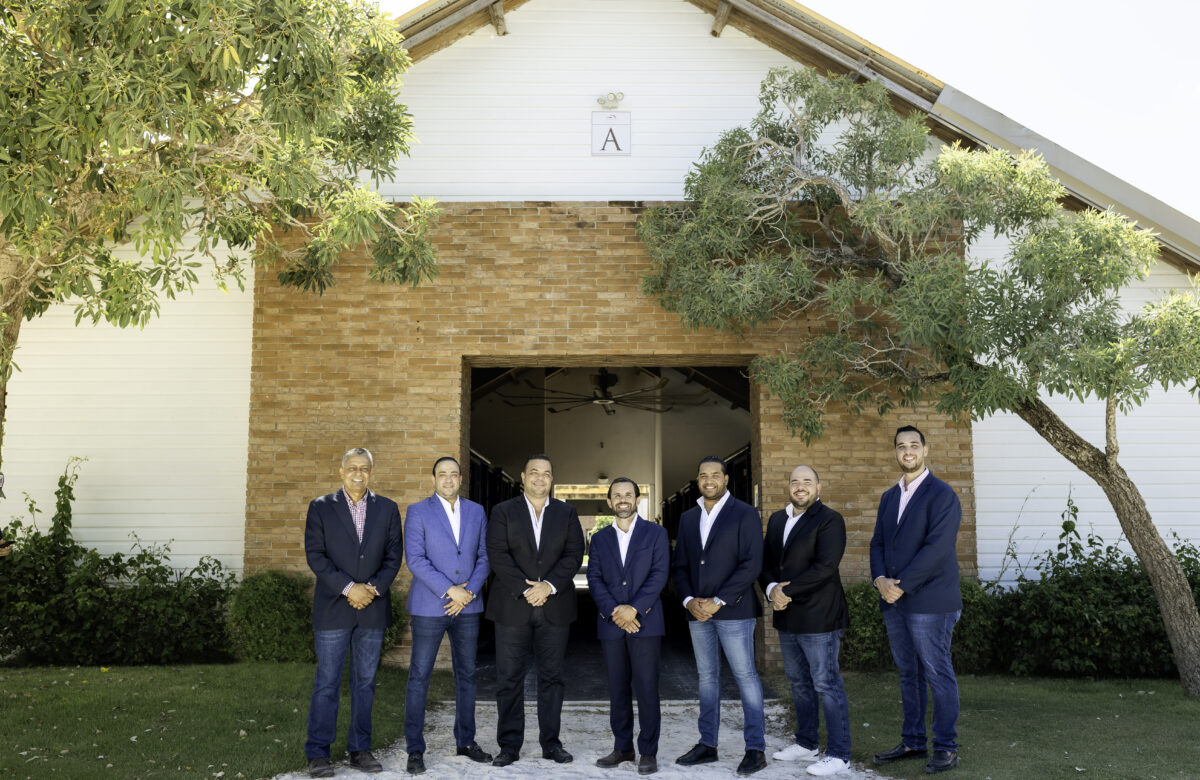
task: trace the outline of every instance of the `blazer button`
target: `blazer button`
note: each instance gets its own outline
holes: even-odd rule
[[[459,574],[459,570],[455,570],[455,574]]]
[[[705,564],[705,560],[703,559],[701,559],[700,562],[701,565],[703,565]]]
[[[622,586],[626,586],[627,585],[627,581],[622,581]]]

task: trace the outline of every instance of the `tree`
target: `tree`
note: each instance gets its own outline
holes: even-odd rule
[[[753,361],[753,377],[783,401],[788,426],[808,442],[822,436],[822,413],[832,403],[858,413],[927,404],[961,421],[1012,411],[1102,488],[1153,585],[1184,687],[1190,695],[1200,694],[1200,615],[1180,565],[1154,526],[1143,497],[1119,461],[1118,414],[1144,402],[1152,388],[1182,385],[1200,393],[1200,305],[1195,294],[1173,294],[1128,317],[1117,305],[1120,288],[1148,273],[1158,256],[1156,239],[1116,213],[1065,211],[1059,203],[1066,193],[1037,155],[947,147],[933,155],[922,116],[897,114],[883,85],[822,76],[813,71],[777,69],[762,83],[760,112],[750,127],[731,130],[703,154],[686,180],[686,201],[648,210],[637,227],[653,261],[643,289],[689,324],[748,334],[757,326],[807,316],[812,339]],[[1106,444],[1099,449],[1064,423],[1039,394],[1106,401]],[[986,231],[1009,237],[1012,248],[1004,263],[970,262],[963,251]]]
[[[0,3],[0,330],[0,420],[6,410],[6,393],[21,324],[59,302],[74,301],[79,320],[143,326],[159,311],[160,294],[170,297],[193,290],[202,260],[210,264],[217,285],[242,284],[250,261],[277,268],[280,283],[322,293],[331,283],[340,251],[368,244],[374,257],[373,279],[414,285],[437,272],[428,233],[437,214],[432,202],[416,199],[404,209],[388,204],[359,178],[387,179],[412,140],[411,117],[395,96],[410,61],[394,24],[364,0],[25,0]],[[114,249],[130,244],[141,259],[122,259]]]

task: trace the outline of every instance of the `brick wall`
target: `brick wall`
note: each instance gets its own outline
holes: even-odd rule
[[[371,448],[378,460],[372,488],[404,505],[429,494],[428,466],[438,455],[457,453],[465,463],[468,435],[470,366],[745,365],[756,354],[805,337],[805,323],[761,330],[744,340],[711,330],[685,330],[677,317],[641,294],[640,281],[650,262],[634,230],[640,203],[447,203],[434,237],[442,274],[418,288],[385,286],[368,281],[369,254],[362,252],[345,257],[337,270],[337,283],[321,297],[279,287],[271,269],[256,274],[245,547],[246,571],[270,568],[305,570],[302,537],[306,502],[337,486],[337,462],[344,449],[359,445]],[[849,543],[841,574],[848,580],[867,576],[867,549],[879,495],[898,478],[889,440],[900,419],[920,425],[929,438],[931,467],[958,490],[965,511],[958,552],[964,573],[975,573],[974,503],[970,430],[931,413],[907,413],[883,418],[830,415],[825,438],[809,447],[788,435],[778,402],[759,387],[751,394],[754,465],[765,516],[784,505],[789,471],[801,462],[816,466],[823,480],[823,498],[847,518]]]

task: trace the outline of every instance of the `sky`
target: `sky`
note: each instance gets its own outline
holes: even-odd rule
[[[1087,0],[1006,0],[996,3],[965,3],[960,0],[801,0],[803,5],[936,78],[952,86],[1191,217],[1200,221],[1200,46],[1194,37],[1200,28],[1200,3],[1193,0]],[[398,16],[424,0],[379,0],[380,8]]]

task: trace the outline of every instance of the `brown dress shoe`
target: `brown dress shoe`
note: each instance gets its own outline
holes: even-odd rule
[[[641,775],[655,774],[658,770],[656,756],[652,755],[643,755],[638,759],[637,772]]]
[[[611,753],[595,761],[596,767],[609,768],[615,767],[624,762],[629,761],[631,762],[635,760],[635,755],[633,751],[620,751],[614,749]]]

